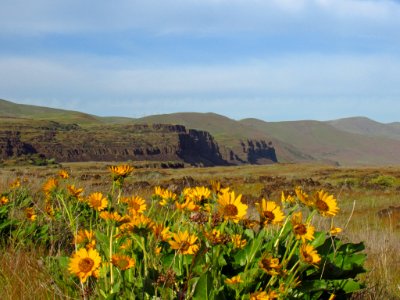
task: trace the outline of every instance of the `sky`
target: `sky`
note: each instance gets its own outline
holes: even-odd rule
[[[14,102],[75,110],[102,116],[142,117],[149,115],[179,112],[214,112],[236,119],[253,117],[268,121],[301,120],[305,119],[328,120],[353,116],[365,116],[384,123],[400,121],[400,1],[390,0],[117,0],[0,0],[0,98]]]

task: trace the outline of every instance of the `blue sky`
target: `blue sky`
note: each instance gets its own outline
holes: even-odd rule
[[[99,115],[113,115],[133,117],[183,111],[216,112],[235,119],[254,117],[270,121],[309,119],[326,120],[352,116],[366,116],[382,122],[400,121],[400,1],[388,0],[156,0],[83,1],[79,0],[1,0],[0,21],[0,98],[16,102],[77,110]]]

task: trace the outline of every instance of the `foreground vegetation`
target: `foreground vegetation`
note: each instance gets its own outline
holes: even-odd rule
[[[395,252],[398,244],[395,214],[391,213],[389,219],[382,210],[395,203],[395,193],[399,184],[396,170],[340,169],[299,165],[171,170],[137,169],[130,175],[133,170],[129,166],[107,168],[103,165],[71,164],[59,169],[9,169],[3,171],[1,181],[0,231],[2,235],[4,254],[0,261],[0,284],[5,287],[0,293],[1,299],[66,297],[79,298],[137,298],[186,299],[240,298],[247,299],[285,299],[290,298],[309,299],[358,297],[362,299],[396,298],[399,294]],[[367,273],[360,278],[363,268],[368,253]],[[21,289],[20,282],[31,282]],[[363,252],[363,240],[368,248]]]

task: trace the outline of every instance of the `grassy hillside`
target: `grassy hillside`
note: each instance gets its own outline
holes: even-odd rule
[[[400,141],[382,137],[375,137],[347,132],[338,129],[324,122],[314,121],[271,122],[266,122],[255,119],[245,119],[240,122],[254,129],[269,134],[276,138],[293,145],[305,153],[310,153],[316,158],[322,160],[333,160],[346,165],[369,164],[400,164],[400,158],[397,153],[400,151]]]
[[[83,113],[75,111],[64,110],[45,107],[29,105],[22,104],[18,104],[4,100],[0,100],[0,117],[13,118],[22,118],[44,120],[54,120],[59,122],[68,123],[76,123],[80,124],[97,123],[101,122],[98,117]]]
[[[350,118],[347,118],[329,121],[327,123],[333,126],[338,129],[349,132],[354,133],[367,135],[372,136],[388,137],[389,138],[400,140],[400,127],[398,123],[386,124],[380,123],[365,117],[354,117]]]

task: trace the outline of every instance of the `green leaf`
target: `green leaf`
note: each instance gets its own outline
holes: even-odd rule
[[[15,220],[7,220],[7,221],[0,224],[0,230],[2,230],[4,228],[8,228],[8,227],[13,225],[17,223]]]
[[[248,251],[249,253],[249,249],[251,246],[249,242],[244,248],[240,250],[235,254],[234,255],[234,261],[236,265],[243,266],[246,264],[246,259]]]
[[[95,234],[96,238],[98,242],[99,245],[100,243],[100,249],[106,254],[104,255],[109,255],[110,250],[109,243],[109,237],[105,234],[97,230],[96,229]],[[107,257],[110,259],[112,258]]]
[[[227,264],[226,260],[223,255],[220,255],[218,258],[218,265],[221,269],[224,265],[225,267]]]
[[[299,288],[302,292],[309,293],[313,291],[319,291],[328,289],[328,285],[326,280],[308,280],[310,281],[306,281],[302,282],[300,287]]]
[[[349,254],[363,251],[364,249],[365,251],[365,246],[363,242],[361,242],[356,244],[354,243],[348,243],[343,245],[339,247],[338,251],[343,252],[347,254]]]
[[[246,229],[244,232],[244,235],[250,240],[254,239],[254,231],[250,229]]]
[[[162,257],[161,259],[163,266],[167,269],[172,268],[174,272],[175,272],[177,276],[181,276],[182,275],[184,271],[184,267],[182,263],[182,268],[180,268],[179,263],[180,258],[179,255],[175,255],[175,253],[171,253]]]
[[[315,238],[311,243],[311,245],[315,248],[317,248],[321,246],[325,243],[326,237],[325,232],[318,232],[315,234]]]
[[[213,291],[213,281],[212,276],[210,272],[205,272],[207,273],[202,274],[199,279],[196,285],[193,297],[194,300],[204,300],[211,299],[211,294]]]
[[[359,290],[363,287],[360,283],[352,279],[347,279],[343,280],[336,280],[332,281],[333,285],[334,286],[336,290],[338,290],[342,291],[347,294],[352,293]]]

